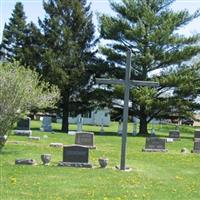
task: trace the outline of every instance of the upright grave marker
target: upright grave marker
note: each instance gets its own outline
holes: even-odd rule
[[[76,133],[75,140],[75,144],[85,146],[91,149],[95,149],[96,148],[95,145],[94,137],[94,133],[86,132],[79,132],[81,133]]]
[[[150,138],[146,138],[146,141],[145,148],[142,149],[142,151],[147,152],[165,152],[168,150],[165,147],[165,139],[163,139],[155,137],[148,137]]]
[[[194,141],[194,143],[193,150],[190,152],[195,153],[200,153],[200,140],[196,141]]]
[[[17,130],[14,131],[15,135],[26,136],[30,136],[32,135],[32,131],[30,129],[30,121],[31,121],[29,117],[28,117],[24,119],[23,118],[19,119],[19,121],[17,123]]]
[[[171,138],[175,141],[180,140],[180,131],[178,130],[170,130],[169,133],[169,138]]]
[[[77,118],[77,132],[82,132],[83,119],[82,118],[80,114],[79,114]]]
[[[50,116],[44,116],[42,122],[41,132],[42,131],[47,132],[51,132],[52,130],[52,124],[51,126],[52,121],[52,117]]]
[[[154,87],[159,85],[158,83],[149,81],[132,81],[130,80],[131,72],[131,51],[132,50],[128,49],[127,54],[127,64],[125,74],[125,80],[120,80],[102,79],[97,79],[96,82],[100,84],[121,84],[125,86],[124,97],[124,101],[123,120],[123,129],[122,140],[121,151],[121,155],[120,170],[125,170],[126,168],[125,164],[126,152],[126,141],[127,137],[128,113],[129,95],[130,87],[133,86],[141,86]]]
[[[196,130],[195,129],[194,136],[194,141],[200,141],[200,129]]]
[[[63,149],[63,161],[62,161],[58,164],[59,166],[74,167],[82,167],[91,168],[92,166],[89,162],[88,164],[89,158],[89,149],[87,147],[79,145],[72,145],[70,146],[64,146]]]

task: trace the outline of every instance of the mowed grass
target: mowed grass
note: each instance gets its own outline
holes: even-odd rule
[[[145,144],[145,137],[131,137],[132,125],[129,123],[129,134],[127,140],[127,157],[126,162],[127,166],[131,167],[133,171],[127,172],[116,170],[114,166],[119,166],[120,161],[121,139],[117,134],[117,123],[113,122],[111,126],[105,128],[105,134],[99,134],[100,127],[88,126],[83,126],[84,131],[91,131],[95,132],[95,141],[97,148],[96,150],[90,150],[89,160],[94,165],[93,169],[58,167],[58,162],[62,160],[62,149],[49,147],[50,142],[60,142],[67,145],[74,144],[75,137],[56,131],[60,129],[60,124],[52,124],[56,134],[39,132],[40,122],[33,121],[31,124],[33,132],[33,136],[41,136],[41,141],[31,141],[26,137],[11,135],[4,149],[0,154],[0,199],[3,200],[64,200],[68,199],[73,200],[108,200],[112,199],[119,200],[137,199],[144,200],[200,200],[200,155],[191,153],[185,154],[180,153],[181,148],[185,147],[190,151],[193,147],[193,133],[196,127],[180,126],[182,140],[167,144],[168,153],[150,153],[141,151]],[[14,165],[15,158],[31,158],[36,160],[38,164],[36,166]],[[167,137],[170,129],[174,129],[173,125],[156,125],[156,133],[161,137]],[[52,160],[50,166],[43,166],[39,156],[44,153],[48,153],[52,154]],[[108,168],[104,169],[99,168],[98,157],[105,156],[109,158],[109,163]],[[70,130],[75,130],[77,125],[70,125]],[[48,138],[42,138],[46,134]]]

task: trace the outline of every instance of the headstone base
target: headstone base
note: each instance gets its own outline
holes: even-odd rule
[[[36,165],[36,161],[32,159],[16,159],[15,162],[15,164],[30,165]]]
[[[174,140],[172,141],[180,141],[182,139],[178,138],[169,138]]]
[[[143,148],[142,151],[143,152],[168,152],[168,149],[147,149]]]
[[[70,162],[66,162],[60,161],[62,162],[59,162],[58,166],[67,167],[75,167],[88,168],[92,168],[92,164],[88,163],[80,163]]]
[[[32,131],[30,130],[15,130],[14,133],[15,135],[24,136],[31,136],[32,135]]]
[[[173,138],[166,138],[166,142],[168,143],[172,143],[174,141]]]
[[[68,131],[68,135],[76,135],[77,132],[75,131]]]
[[[41,129],[40,127],[40,131],[47,132],[52,132],[52,128],[50,127],[42,127]]]

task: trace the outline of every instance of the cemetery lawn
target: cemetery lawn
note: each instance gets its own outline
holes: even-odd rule
[[[182,126],[180,128],[182,140],[167,144],[168,153],[150,153],[141,151],[145,143],[145,137],[134,137],[129,135],[127,139],[127,166],[132,168],[132,172],[127,172],[116,170],[115,166],[119,165],[121,144],[121,137],[117,136],[117,123],[113,123],[110,127],[105,128],[105,135],[99,135],[100,127],[88,126],[83,126],[84,131],[91,131],[95,132],[95,136],[96,150],[90,150],[89,161],[95,166],[91,169],[59,167],[57,166],[58,162],[62,160],[62,148],[57,148],[49,147],[50,142],[60,142],[67,145],[74,144],[74,137],[57,131],[60,127],[60,124],[52,124],[56,134],[40,132],[39,127],[41,126],[40,122],[32,121],[31,125],[33,132],[33,136],[41,136],[41,141],[30,141],[27,137],[10,135],[5,147],[0,154],[0,200],[86,200],[131,200],[135,199],[142,200],[200,200],[200,155],[191,153],[183,154],[179,151],[184,147],[191,151],[193,147],[193,132],[196,127]],[[16,158],[31,158],[36,160],[38,164],[35,166],[15,165],[14,163]],[[169,130],[175,128],[171,125],[163,125],[162,127],[158,125],[155,132],[160,136],[167,137]],[[43,166],[39,156],[44,153],[48,153],[52,154],[52,160],[49,166]],[[102,156],[109,157],[109,163],[108,168],[104,169],[99,168],[98,158]],[[76,130],[76,125],[71,125],[70,130]],[[133,125],[129,124],[130,133]],[[45,134],[49,138],[42,138]]]

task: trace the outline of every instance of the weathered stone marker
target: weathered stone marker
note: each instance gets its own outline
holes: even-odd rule
[[[30,130],[30,123],[31,119],[28,117],[24,119],[23,118],[19,119],[19,121],[17,123],[17,130]]]
[[[194,136],[194,141],[200,141],[200,129],[196,130],[195,129]]]
[[[94,133],[86,132],[79,132],[81,133],[76,133],[75,138],[75,144],[85,146],[91,149],[95,149],[96,148],[95,145]]]
[[[24,119],[20,118],[22,119],[19,119],[18,123],[17,121],[17,130],[14,131],[15,136],[16,135],[23,136],[30,136],[32,135],[32,131],[30,129],[30,123],[31,119],[28,117]]]
[[[192,151],[190,152],[195,153],[200,153],[200,140],[196,141],[194,141],[194,146]]]
[[[140,86],[155,87],[160,85],[156,82],[146,81],[132,81],[130,80],[131,72],[131,49],[128,49],[127,54],[127,64],[125,72],[125,80],[119,80],[101,79],[96,79],[96,82],[100,84],[121,84],[125,86],[124,97],[124,101],[123,120],[123,129],[122,138],[121,151],[121,155],[120,170],[126,170],[125,162],[126,158],[126,145],[128,120],[128,116],[129,98],[129,91],[132,86]]]
[[[44,116],[42,122],[41,132],[42,131],[47,132],[51,132],[52,131],[52,127],[51,122],[52,124],[52,118],[49,116]]]
[[[180,140],[180,134],[179,130],[170,130],[169,133],[169,138],[173,138],[174,141],[176,141]]]
[[[88,164],[89,158],[89,148],[88,148],[84,146],[78,145],[72,145],[70,146],[64,146],[63,149],[63,161],[58,164],[59,166],[74,167],[82,167],[91,168],[92,166],[89,162]]]
[[[147,152],[165,152],[169,151],[165,148],[165,139],[163,139],[155,137],[148,137],[150,138],[146,138],[146,141],[145,148],[142,149],[142,151]]]

